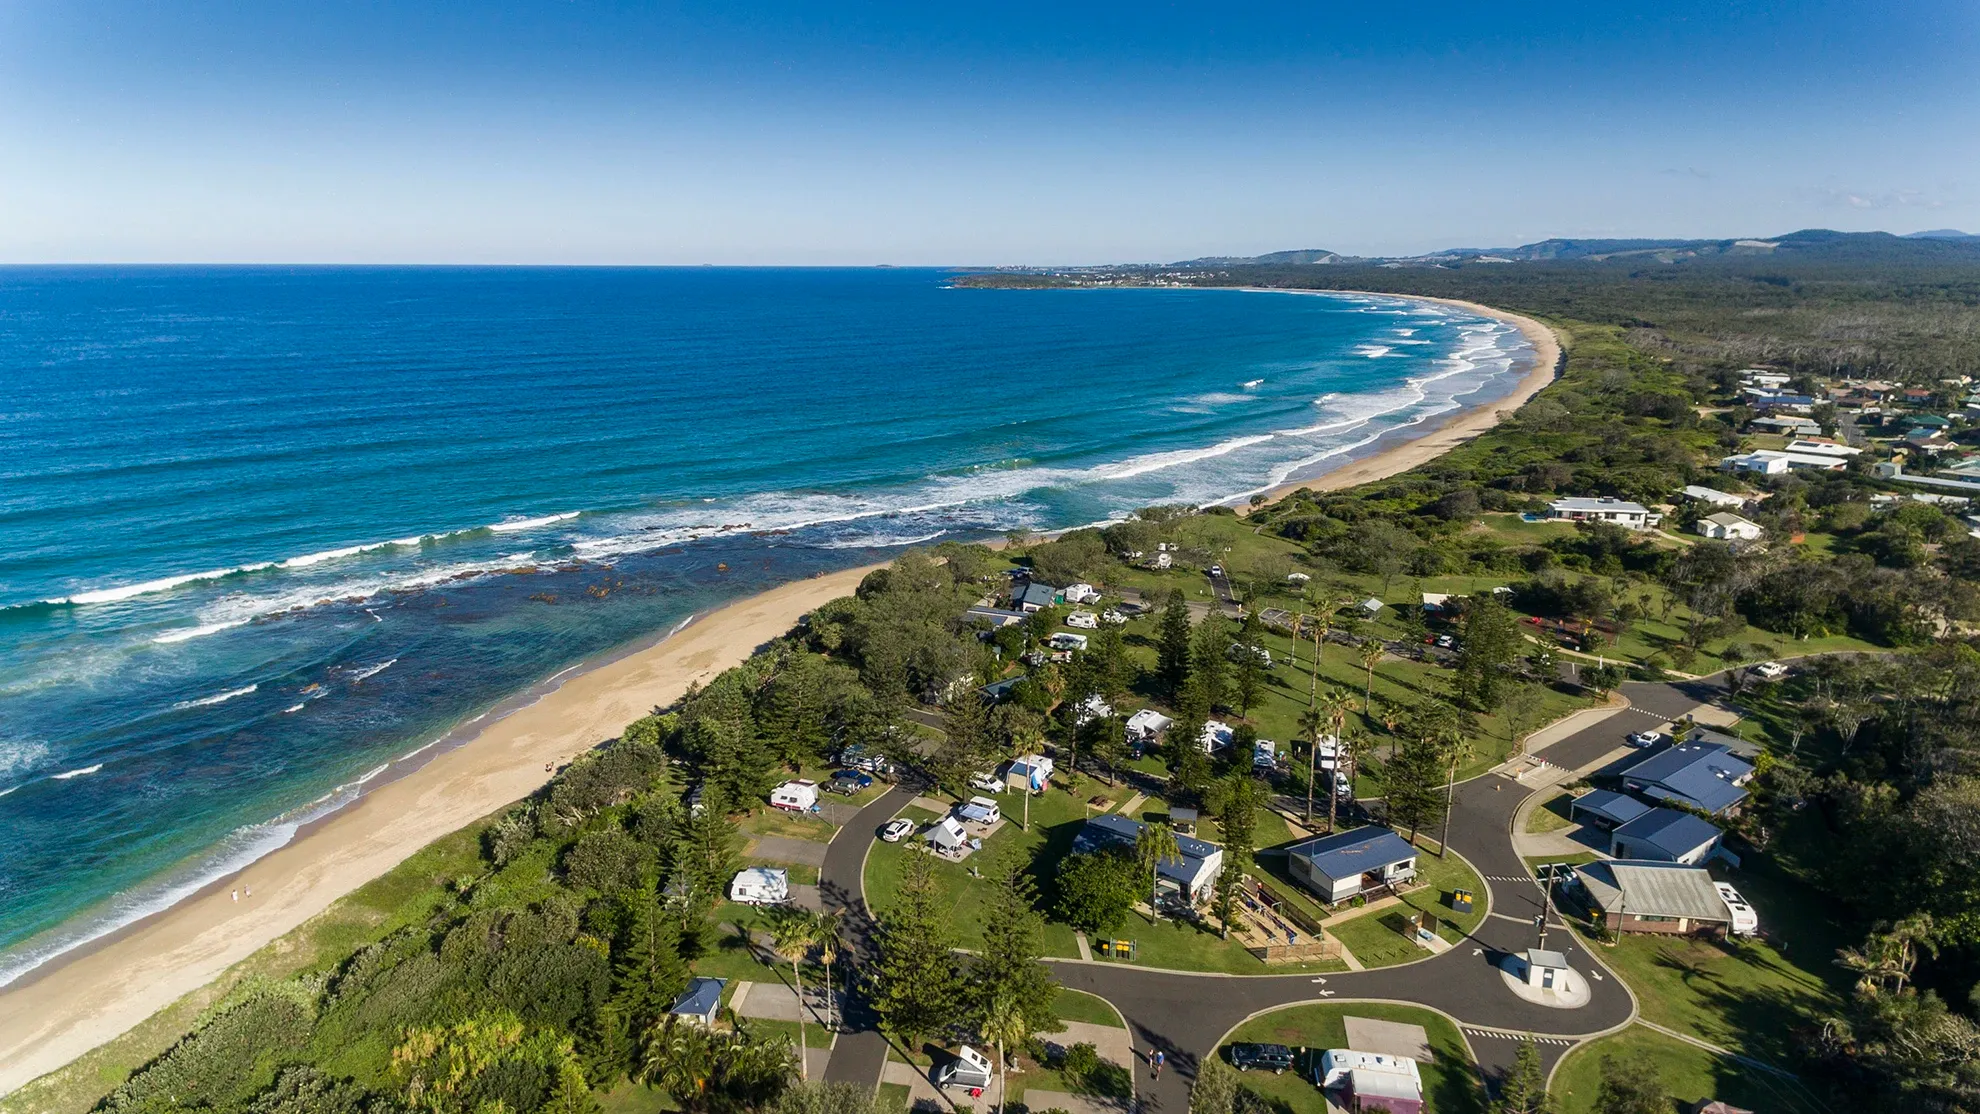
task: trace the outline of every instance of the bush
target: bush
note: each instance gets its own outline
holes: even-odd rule
[[[242,1002],[225,1009],[135,1074],[101,1103],[98,1109],[119,1112],[164,1112],[206,1107],[234,1110],[273,1081],[278,1066],[296,1055],[307,1044],[313,1022],[313,994],[300,984],[280,984],[251,990]]]
[[[1064,1073],[1077,1079],[1083,1079],[1093,1073],[1101,1065],[1096,1046],[1089,1042],[1079,1042],[1065,1049],[1061,1066]]]
[[[651,858],[651,849],[620,828],[614,827],[606,830],[586,833],[563,856],[563,868],[568,882],[573,888],[607,894],[639,887]]]

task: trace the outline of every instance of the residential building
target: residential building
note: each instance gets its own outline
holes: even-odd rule
[[[1640,504],[1607,497],[1596,498],[1569,497],[1555,500],[1549,507],[1549,518],[1553,520],[1610,522],[1632,530],[1649,529],[1659,524],[1661,516]]]
[[[1750,430],[1788,435],[1819,434],[1821,429],[1818,423],[1809,418],[1790,415],[1786,416],[1769,416],[1752,419],[1747,425]]]
[[[1807,455],[1847,457],[1852,457],[1860,454],[1863,450],[1840,443],[1828,438],[1804,437],[1790,441],[1782,451]]]
[[[1022,623],[1026,616],[1024,612],[985,606],[972,606],[965,611],[965,622],[979,620],[984,621],[993,629]]]
[[[684,991],[676,998],[669,1012],[673,1016],[684,1018],[705,1026],[713,1026],[720,1009],[722,994],[727,982],[725,978],[698,977],[691,979]]]
[[[1688,742],[1662,750],[1621,772],[1624,789],[1649,799],[1683,805],[1716,816],[1733,815],[1749,794],[1743,787],[1752,778],[1755,767],[1732,754],[1727,747],[1717,744]]]
[[[1312,838],[1288,847],[1289,871],[1293,878],[1331,904],[1351,898],[1358,894],[1409,881],[1415,877],[1417,850],[1389,827],[1371,825],[1345,832]]]
[[[1847,457],[1825,454],[1797,453],[1764,449],[1723,458],[1720,465],[1722,471],[1779,474],[1789,471],[1840,471],[1847,467]]]
[[[1215,845],[1192,837],[1176,834],[1175,839],[1181,857],[1162,860],[1156,867],[1157,888],[1184,896],[1192,905],[1207,900],[1223,863],[1223,850]],[[1088,818],[1076,836],[1072,847],[1073,853],[1091,853],[1109,847],[1133,848],[1143,829],[1142,823],[1120,815],[1105,814]]]
[[[1051,586],[1034,581],[1027,581],[1022,587],[1014,588],[1013,602],[1015,609],[1027,614],[1036,612],[1065,602],[1063,594]]]
[[[1627,795],[1607,790],[1595,790],[1574,799],[1569,806],[1569,818],[1602,830],[1614,830],[1651,811],[1651,807]]]
[[[1765,532],[1760,525],[1730,512],[1720,512],[1698,520],[1694,527],[1696,533],[1710,539],[1734,541],[1758,539]]]
[[[1719,850],[1722,833],[1717,827],[1690,813],[1660,807],[1650,809],[1614,830],[1611,836],[1610,853],[1617,859],[1646,860],[1698,865]]]
[[[1577,868],[1576,888],[1586,897],[1595,915],[1613,932],[1722,936],[1730,931],[1732,914],[1706,868],[1667,862],[1616,860],[1590,863]]]
[[[1680,491],[1683,497],[1717,507],[1735,510],[1745,505],[1746,497],[1698,485],[1688,485]]]

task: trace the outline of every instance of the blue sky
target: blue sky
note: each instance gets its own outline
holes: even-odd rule
[[[1367,254],[1515,244],[1554,235],[1767,235],[1805,227],[1980,230],[1980,7],[1969,0],[1776,4],[1676,0],[1663,4],[959,4],[322,3],[107,3],[0,0],[0,261],[243,261],[900,264],[1052,263],[1174,259],[1311,246]]]

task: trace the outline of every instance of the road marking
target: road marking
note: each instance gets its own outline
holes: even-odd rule
[[[1529,1039],[1529,1034],[1479,1028],[1464,1026],[1462,1031],[1471,1036],[1504,1040],[1521,1041]],[[1576,1041],[1561,1038],[1532,1036],[1531,1038],[1538,1044],[1563,1047],[1572,1047]]]
[[[1598,971],[1591,970],[1590,973],[1593,977],[1599,981],[1604,980],[1604,976]]]
[[[1472,954],[1475,956],[1480,956],[1484,954],[1484,949],[1481,947],[1475,947]]]
[[[1310,980],[1313,983],[1322,985],[1326,984],[1328,980],[1324,977],[1317,977]]]
[[[1323,989],[1317,992],[1318,996],[1324,998],[1334,996],[1337,992]]]

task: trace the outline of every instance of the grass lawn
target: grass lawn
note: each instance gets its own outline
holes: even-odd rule
[[[1131,915],[1127,923],[1110,934],[1110,938],[1132,940],[1135,946],[1133,965],[1172,969],[1247,974],[1345,971],[1347,966],[1339,961],[1303,964],[1267,965],[1252,955],[1236,941],[1220,939],[1213,922],[1202,924],[1166,919],[1152,924],[1138,915]]]
[[[905,1084],[881,1083],[875,1101],[875,1110],[882,1114],[904,1114],[908,1109],[912,1093],[911,1088]]]
[[[623,1080],[609,1092],[595,1093],[603,1114],[656,1114],[680,1109],[669,1093],[663,1090]]]
[[[1371,968],[1395,965],[1427,957],[1431,954],[1428,950],[1402,934],[1408,913],[1404,907],[1396,906],[1362,915],[1329,927],[1328,931],[1346,947],[1364,967]]]
[[[794,813],[781,809],[764,807],[753,812],[740,823],[740,830],[747,835],[770,835],[826,843],[830,841],[837,828],[821,816]]]
[[[1345,1018],[1351,1016],[1423,1025],[1434,1055],[1434,1062],[1419,1065],[1424,1085],[1426,1109],[1437,1114],[1468,1114],[1484,1110],[1483,1096],[1477,1070],[1456,1027],[1443,1016],[1410,1006],[1368,1003],[1333,1005],[1302,1005],[1276,1010],[1245,1022],[1228,1037],[1227,1042],[1268,1042],[1313,1050],[1315,1058],[1320,1050],[1346,1047]],[[1243,1073],[1243,1084],[1274,1104],[1297,1113],[1324,1114],[1327,1108],[1323,1095],[1308,1078],[1294,1071],[1279,1075]]]
[[[789,1041],[794,1049],[798,1046],[798,1022],[756,1018],[741,1018],[740,1024],[744,1030],[760,1038],[781,1037]],[[807,1021],[804,1025],[805,1040],[809,1049],[830,1048],[834,1035],[823,1026]]]
[[[1439,936],[1456,945],[1484,919],[1486,891],[1482,880],[1472,868],[1455,854],[1441,859],[1426,852],[1417,859],[1418,879],[1424,884],[1403,894],[1404,907],[1393,906],[1354,917],[1327,928],[1367,967],[1389,966],[1428,956],[1429,951],[1401,934],[1411,908],[1429,913],[1439,920]],[[1455,889],[1468,889],[1475,895],[1471,913],[1459,915],[1450,903]]]
[[[1055,1007],[1057,1016],[1065,1020],[1083,1022],[1117,1028],[1124,1028],[1123,1022],[1114,1008],[1102,998],[1084,992],[1068,989],[1061,989]]]
[[[1748,1067],[1641,1026],[1632,1027],[1572,1051],[1555,1072],[1550,1093],[1560,1114],[1594,1114],[1603,1059],[1612,1056],[1628,1062],[1649,1063],[1674,1099],[1687,1106],[1702,1099],[1719,1099],[1740,1107],[1777,1114],[1826,1114],[1828,1107],[1811,1098],[1803,1084]]]
[[[1573,825],[1569,815],[1569,806],[1574,798],[1572,794],[1561,792],[1529,811],[1525,825],[1525,832],[1539,834],[1563,830]]]

